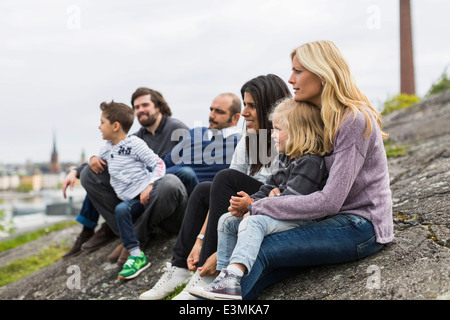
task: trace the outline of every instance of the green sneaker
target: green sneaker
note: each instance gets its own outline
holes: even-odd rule
[[[123,267],[122,271],[119,274],[119,279],[131,279],[136,277],[143,271],[149,267],[150,267],[151,263],[148,262],[146,257],[144,253],[141,251],[141,255],[140,257],[136,256],[129,256]]]

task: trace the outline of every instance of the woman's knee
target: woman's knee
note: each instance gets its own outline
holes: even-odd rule
[[[247,175],[239,171],[232,169],[231,169],[227,168],[229,169],[224,169],[217,172],[213,180],[213,184],[217,183],[222,184],[226,182],[227,181],[234,181],[236,176],[245,175]]]
[[[205,182],[200,182],[194,189],[192,192],[191,197],[203,198],[204,197],[209,197],[210,193],[211,186],[212,182],[210,181],[203,181]]]

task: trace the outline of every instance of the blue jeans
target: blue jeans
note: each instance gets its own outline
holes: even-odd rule
[[[304,225],[316,222],[313,220],[277,220],[271,217],[264,215],[252,215],[245,218],[232,216],[231,213],[226,213],[219,218],[218,226],[217,270],[227,267],[230,263],[239,263],[246,267],[246,272],[250,272],[259,252],[260,246],[265,236],[295,228]]]
[[[86,195],[81,208],[80,212],[77,216],[76,221],[80,223],[86,227],[90,229],[95,229],[98,223],[99,215],[98,211],[97,211],[87,195]]]
[[[286,231],[270,235],[264,238],[256,260],[250,273],[241,279],[242,294],[244,299],[252,299],[266,287],[299,272],[302,267],[330,264],[343,263],[357,260],[373,254],[382,248],[383,244],[377,243],[373,226],[371,222],[357,215],[340,214],[303,226]]]
[[[117,224],[123,245],[128,250],[134,248],[139,247],[140,243],[136,235],[135,229],[133,223],[144,211],[145,207],[140,202],[139,196],[131,200],[125,201],[118,204],[115,208],[115,216]]]

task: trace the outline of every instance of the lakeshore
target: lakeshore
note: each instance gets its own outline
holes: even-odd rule
[[[5,231],[0,231],[0,240],[26,232],[47,226],[62,221],[73,220],[81,207],[81,205],[86,193],[81,187],[76,187],[73,191],[69,189],[67,199],[64,198],[60,189],[38,191],[25,193],[12,191],[0,191],[0,211],[3,211],[4,217],[0,222],[4,227]]]

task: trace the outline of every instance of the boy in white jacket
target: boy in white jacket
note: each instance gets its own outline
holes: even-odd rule
[[[128,105],[112,101],[111,103],[104,102],[99,106],[102,111],[100,129],[103,139],[108,141],[101,149],[98,157],[94,156],[90,158],[90,166],[93,171],[102,170],[103,166],[107,165],[110,176],[110,182],[119,199],[124,200],[115,207],[115,216],[123,245],[131,253],[119,274],[119,279],[130,279],[135,277],[150,266],[145,255],[140,249],[140,244],[134,231],[133,221],[143,213],[155,181],[164,176],[165,172],[165,164],[147,145],[144,141],[135,136],[126,136],[134,121],[134,112]]]

